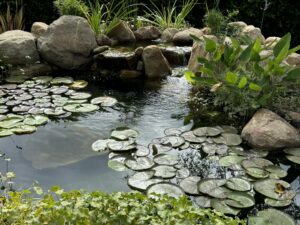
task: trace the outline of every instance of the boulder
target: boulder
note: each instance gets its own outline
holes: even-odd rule
[[[52,68],[49,65],[45,64],[35,64],[27,66],[24,68],[22,68],[22,74],[27,77],[42,76],[50,74],[52,72]],[[14,69],[12,70],[11,70],[7,73],[11,76],[19,76],[21,71],[19,70],[21,69]]]
[[[163,55],[161,51],[158,46],[152,45],[145,47],[143,52],[142,57],[144,63],[145,73],[146,77],[151,78],[161,78],[171,74],[171,68],[167,60]]]
[[[135,49],[135,53],[138,58],[140,58],[142,55],[144,48],[143,47],[139,47]]]
[[[233,21],[235,22],[230,22],[228,23],[228,27],[232,28],[233,29],[238,31],[242,31],[246,26],[247,28],[247,24],[245,22],[241,21]]]
[[[35,37],[39,38],[37,37],[39,37],[47,31],[48,27],[49,26],[45,23],[41,22],[34,22],[31,28],[31,33],[35,35]]]
[[[103,52],[109,49],[109,46],[100,46],[96,47],[93,51],[93,55],[94,53],[95,55]]]
[[[91,54],[93,50],[97,47],[95,36],[86,19],[76,16],[62,16],[51,24],[50,24],[48,29],[43,35],[39,37],[38,42],[38,48],[43,59],[47,62],[58,67],[71,70],[74,69],[79,69],[85,66],[91,62],[92,58]]]
[[[265,42],[265,38],[262,34],[260,28],[254,27],[253,25],[249,25],[245,27],[242,30],[242,34],[247,36],[253,40],[257,40],[255,39],[259,38],[263,44]]]
[[[278,43],[281,38],[277,37],[268,37],[265,41],[265,42],[264,44],[267,49],[273,49],[277,43]]]
[[[292,66],[300,67],[300,54],[296,53],[292,53],[290,54],[289,54],[285,60],[289,65],[294,65]]]
[[[168,61],[171,65],[182,65],[180,66],[186,65],[191,53],[192,47],[187,46],[189,47],[171,46],[160,46],[160,48],[163,54]]]
[[[132,31],[129,26],[125,21],[122,21],[108,33],[108,37],[112,39],[118,43],[127,43],[134,42],[136,41],[134,33]]]
[[[260,109],[242,130],[242,137],[248,144],[254,148],[266,150],[274,150],[281,149],[289,147],[296,147],[300,146],[300,135],[298,131],[285,120],[281,117],[275,113],[269,110],[265,109]]]
[[[172,42],[173,40],[174,35],[180,31],[179,29],[175,28],[168,28],[164,30],[161,35],[161,42],[166,43]]]
[[[128,70],[124,69],[125,70],[121,70],[120,73],[120,78],[124,80],[130,79],[134,79],[142,76],[143,75],[141,71],[132,70]]]
[[[191,36],[192,35],[193,35],[199,38],[203,36],[204,35],[202,30],[194,28],[190,28],[179,32],[175,34],[173,38],[173,42],[178,45],[191,45],[193,44],[193,40]]]
[[[0,55],[5,61],[5,62],[14,66],[17,65],[24,65],[33,64],[40,60],[39,54],[36,45],[36,39],[34,35],[28,32],[23,31],[19,30],[8,31],[0,34]]]
[[[109,37],[104,34],[101,34],[97,36],[96,39],[98,45],[101,46],[112,46],[112,41]]]
[[[134,33],[136,40],[143,41],[148,41],[158,39],[161,35],[161,33],[159,29],[153,26],[147,26],[140,28],[135,31]]]

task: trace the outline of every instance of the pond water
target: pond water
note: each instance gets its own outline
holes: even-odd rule
[[[95,97],[106,95],[114,97],[120,102],[115,107],[91,113],[79,114],[66,119],[58,119],[38,128],[37,132],[30,135],[17,136],[15,135],[1,139],[0,144],[1,151],[6,153],[12,160],[10,164],[11,168],[17,175],[16,183],[23,186],[29,186],[35,179],[41,186],[46,189],[54,185],[58,185],[65,189],[74,189],[83,188],[89,190],[99,189],[108,192],[129,190],[125,181],[126,173],[116,172],[107,167],[108,153],[100,154],[92,151],[91,144],[98,139],[104,139],[109,137],[111,130],[120,127],[127,126],[141,132],[137,142],[147,144],[154,138],[162,136],[165,129],[171,127],[183,127],[183,119],[177,119],[188,112],[187,100],[189,97],[190,87],[183,78],[169,77],[161,82],[148,82],[111,84],[110,88],[93,85],[89,85],[87,91],[91,92]]]

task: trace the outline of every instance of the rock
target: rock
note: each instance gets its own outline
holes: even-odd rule
[[[258,38],[260,39],[263,44],[265,42],[265,38],[262,34],[260,28],[254,27],[253,25],[249,25],[245,27],[244,27],[242,31],[242,35],[243,34],[247,36],[253,40],[253,41],[257,39]]]
[[[201,67],[201,66],[198,62],[198,57],[207,57],[207,53],[208,54],[205,50],[205,49],[204,45],[199,42],[195,42],[193,45],[190,58],[188,64],[188,69],[194,73],[198,73],[198,72]],[[204,36],[213,40],[217,41],[217,37],[213,35],[206,35]]]
[[[210,35],[211,33],[211,28],[207,27],[205,27],[201,29],[202,33],[205,35]]]
[[[288,147],[296,147],[300,146],[300,135],[298,131],[286,121],[281,117],[269,110],[265,109],[260,109],[253,117],[243,129],[242,132],[242,138],[247,141],[249,145],[255,148],[266,150],[273,150],[280,149]]]
[[[135,49],[135,52],[136,56],[140,58],[142,55],[144,48],[143,47],[139,47]]]
[[[32,64],[34,65],[30,65],[22,69],[16,69],[9,71],[9,73],[8,74],[12,76],[16,76],[20,75],[20,73],[27,77],[41,76],[46,75],[47,75],[52,72],[52,68],[49,65],[45,64]]]
[[[134,52],[132,51],[127,51],[120,49],[109,49],[95,56],[95,58],[99,67],[102,68],[113,70],[119,70],[126,69],[135,70],[137,65],[138,58]]]
[[[23,31],[19,30],[8,31],[0,34],[0,55],[5,61],[5,62],[14,66],[17,65],[24,65],[33,64],[38,61],[40,61],[40,59],[36,45],[36,39],[34,35],[28,32]]]
[[[287,115],[291,120],[293,122],[299,124],[300,122],[300,113],[292,111],[288,111],[287,114]]]
[[[233,28],[235,30],[237,30],[242,31],[246,26],[247,28],[247,24],[245,22],[241,21],[236,21],[234,22],[230,22],[228,23],[228,27]]]
[[[136,70],[139,71],[143,71],[144,69],[144,64],[142,60],[139,60],[137,64]]]
[[[161,46],[160,48],[163,54],[168,61],[171,65],[186,65],[191,53],[192,48],[190,47],[169,46]]]
[[[94,54],[98,54],[103,52],[109,49],[109,46],[99,46],[93,50],[93,52]]]
[[[40,36],[46,32],[48,28],[48,25],[46,23],[40,22],[34,22],[31,28],[31,33],[35,35],[35,37],[39,37]]]
[[[134,42],[136,41],[134,33],[132,31],[129,26],[125,21],[121,21],[119,24],[108,33],[108,37],[114,40],[118,43],[123,43]]]
[[[142,56],[142,57],[145,69],[145,73],[146,77],[151,78],[161,78],[171,74],[171,68],[167,60],[163,55],[161,51],[158,46],[152,45],[145,47]]]
[[[148,41],[158,39],[161,35],[161,33],[159,29],[153,26],[147,26],[140,28],[135,31],[134,33],[136,40],[144,41]]]
[[[161,35],[161,42],[164,43],[168,43],[173,41],[173,39],[174,35],[180,31],[179,29],[175,28],[168,28],[164,30]]]
[[[277,37],[268,37],[265,41],[265,42],[264,44],[267,49],[273,49],[277,43],[278,43],[281,38]]]
[[[202,31],[202,30],[194,28],[190,28],[179,32],[175,34],[173,38],[173,42],[178,45],[191,45],[193,44],[193,40],[191,36],[192,35],[193,35],[199,38],[203,36],[204,35]]]
[[[289,65],[293,65],[297,67],[300,67],[300,54],[296,53],[292,53],[290,54],[289,54],[285,60]]]
[[[48,29],[38,40],[38,48],[43,59],[47,62],[61,68],[70,70],[75,69],[79,69],[85,66],[91,62],[92,58],[91,54],[93,50],[97,45],[94,33],[90,27],[86,19],[76,16],[62,16],[51,24],[50,24]]]
[[[125,80],[130,79],[134,79],[142,76],[142,72],[134,70],[127,70],[123,69],[125,70],[121,70],[120,74],[120,78]]]
[[[107,36],[103,34],[101,34],[97,36],[96,39],[98,45],[101,46],[112,46],[112,40]]]

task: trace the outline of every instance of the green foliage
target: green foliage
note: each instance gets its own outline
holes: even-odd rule
[[[108,194],[97,191],[92,192],[80,191],[73,191],[65,192],[58,187],[54,187],[49,191],[44,193],[42,189],[37,186],[29,190],[24,190],[20,192],[10,192],[10,196],[0,208],[1,212],[0,217],[0,223],[4,225],[7,224],[37,225],[44,224],[51,224],[62,225],[66,224],[115,225],[144,225],[175,224],[173,225],[208,224],[231,225],[246,224],[241,220],[232,218],[211,210],[205,210],[193,207],[191,202],[185,197],[178,199],[171,198],[164,196],[157,199],[158,200],[148,198],[144,195],[138,192]],[[41,198],[33,197],[37,195]]]
[[[231,37],[232,45],[221,43],[221,44],[204,37],[203,45],[208,54],[207,58],[199,57],[198,61],[201,66],[200,70],[205,76],[200,77],[190,72],[185,73],[187,80],[196,85],[203,85],[208,86],[215,96],[214,100],[214,104],[223,108],[230,116],[238,114],[238,115],[248,117],[260,107],[269,107],[277,97],[282,96],[286,89],[295,83],[300,77],[300,69],[290,66],[283,62],[287,55],[298,49],[298,47],[290,50],[291,35],[288,33],[279,41],[271,52],[265,56],[263,56],[264,47],[258,39],[245,48],[242,47],[237,39]]]
[[[58,0],[54,1],[55,8],[57,8],[61,16],[62,15],[67,15],[84,16],[87,11],[88,13],[88,8],[86,4],[81,0]]]
[[[6,11],[5,13],[0,13],[0,34],[6,31],[19,29],[17,30],[23,30],[24,28],[24,19],[23,6],[20,7],[18,2],[16,0],[14,10],[12,10],[10,5],[8,2],[7,6]]]
[[[148,18],[143,19],[147,22],[156,26],[163,30],[167,28],[182,28],[187,26],[187,24],[185,20],[195,6],[197,4],[198,0],[185,0],[183,1],[179,11],[178,13],[177,6],[177,0],[175,0],[171,6],[170,0],[167,6],[165,6],[161,5],[161,7],[157,6],[153,1],[151,1],[152,7],[153,8],[147,7],[148,15],[149,13],[149,18]]]

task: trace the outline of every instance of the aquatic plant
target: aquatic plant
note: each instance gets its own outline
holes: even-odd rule
[[[146,7],[149,17],[144,19],[145,22],[152,24],[158,27],[163,30],[167,28],[182,28],[187,26],[187,24],[185,20],[186,18],[190,13],[193,9],[196,4],[197,4],[198,0],[184,0],[179,11],[176,5],[177,4],[177,0],[175,0],[172,5],[169,1],[167,6],[162,6],[160,7],[156,5],[153,1],[150,1],[152,5],[153,9],[149,7]]]
[[[15,3],[15,10],[13,13],[9,4],[7,4],[7,8],[5,13],[1,13],[0,16],[0,34],[6,31],[13,30],[23,30],[24,28],[24,18],[22,2],[20,3],[19,4],[17,0]]]
[[[69,15],[80,16],[84,17],[85,13],[89,10],[86,4],[81,0],[56,0],[55,2],[54,0],[54,5],[57,9],[60,15]]]
[[[185,197],[178,199],[172,198],[165,196],[156,196],[156,198],[149,198],[139,192],[121,193],[108,194],[98,191],[90,192],[77,190],[65,192],[58,187],[53,187],[49,192],[43,192],[42,188],[35,187],[19,192],[11,192],[5,203],[0,205],[1,214],[0,219],[0,224],[21,224],[25,225],[50,224],[108,224],[117,224],[124,225],[128,224],[137,225],[160,224],[209,224],[232,225],[245,225],[245,221],[235,218],[229,217],[211,210],[200,209],[193,206],[191,202]],[[37,199],[36,195],[40,195]]]
[[[294,84],[295,81],[299,80],[300,74],[300,69],[288,65],[283,61],[289,54],[300,49],[300,46],[290,49],[291,35],[288,33],[277,43],[273,50],[266,55],[262,56],[264,52],[265,48],[258,39],[250,44],[247,48],[243,49],[237,39],[231,38],[232,44],[217,43],[213,40],[204,37],[204,42],[198,39],[208,53],[207,57],[199,57],[198,61],[201,66],[200,71],[204,75],[198,76],[191,72],[186,73],[187,80],[193,84],[207,86],[214,95],[214,104],[223,108],[230,116],[237,115],[248,117],[260,107],[269,107],[277,97],[282,95],[287,88]]]

